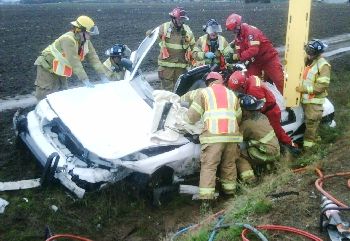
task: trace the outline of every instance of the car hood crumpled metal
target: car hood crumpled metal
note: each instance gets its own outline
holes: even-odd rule
[[[51,107],[57,115],[77,139],[86,149],[102,158],[109,159],[116,159],[145,148],[147,148],[160,145],[150,141],[150,134],[153,118],[153,110],[137,93],[131,85],[129,81],[119,81],[103,84],[98,84],[93,88],[82,87],[54,93],[47,96],[47,99]],[[180,140],[180,143],[185,142]]]

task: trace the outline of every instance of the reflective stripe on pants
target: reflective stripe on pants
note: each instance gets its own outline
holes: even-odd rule
[[[237,143],[214,143],[210,144],[202,144],[201,160],[200,181],[199,189],[213,188],[215,189],[216,174],[218,166],[220,167],[219,171],[220,179],[226,184],[225,188],[232,189],[232,184],[236,185],[237,173],[235,160],[238,158],[238,152]],[[201,199],[210,199],[213,197],[207,196],[200,196]]]

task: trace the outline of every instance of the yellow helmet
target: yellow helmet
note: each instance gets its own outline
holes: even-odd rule
[[[94,22],[90,17],[82,15],[83,16],[79,16],[76,20],[71,22],[72,25],[83,30],[83,31],[87,31],[88,33],[92,35],[96,35],[100,33],[99,32],[98,29]]]

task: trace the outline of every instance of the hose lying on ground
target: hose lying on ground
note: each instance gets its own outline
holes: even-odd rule
[[[322,239],[312,234],[302,230],[292,227],[276,225],[261,225],[256,227],[258,228],[256,229],[267,230],[273,230],[289,232],[295,234],[308,238],[309,240],[318,241],[323,241]],[[245,241],[249,241],[248,237],[247,239],[246,236],[247,232],[249,231],[248,229],[244,229],[241,234],[242,240]]]
[[[217,223],[215,224],[214,228],[211,233],[209,237],[208,241],[214,241],[215,239],[216,234],[218,233],[220,229],[224,229],[229,228],[233,226],[242,227],[249,230],[255,234],[261,241],[268,241],[268,239],[258,230],[249,224],[239,223],[222,224],[224,220],[224,217],[219,215]],[[191,225],[182,229],[177,232],[172,236],[171,241],[176,240],[174,239],[181,235],[192,229],[192,228],[197,225]]]
[[[323,189],[323,183],[324,179],[335,177],[346,176],[350,176],[350,172],[345,172],[328,175],[323,175],[323,173],[317,168],[316,167],[316,171],[320,177],[315,181],[315,185],[318,191],[319,191],[330,200],[332,201],[340,207],[344,207],[345,208],[349,206],[345,204],[338,200],[330,194]],[[350,180],[348,180],[347,184],[349,188],[350,186]]]
[[[48,241],[53,241],[57,239],[63,238],[67,238],[80,241],[93,241],[90,239],[74,235],[68,234],[58,234],[53,236],[52,236],[49,238],[45,240]]]

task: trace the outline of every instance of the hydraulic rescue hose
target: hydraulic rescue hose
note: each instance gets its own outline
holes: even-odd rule
[[[293,227],[278,225],[260,225],[255,228],[248,224],[237,223],[227,224],[223,224],[224,216],[219,216],[216,224],[214,228],[211,233],[208,241],[214,241],[217,233],[220,229],[229,228],[233,226],[244,227],[244,228],[241,234],[242,241],[249,241],[246,235],[249,231],[253,232],[260,240],[265,241],[269,240],[258,230],[265,230],[282,231],[287,232],[301,236],[313,241],[323,241],[322,239],[312,234],[302,230]],[[316,168],[315,169],[319,177],[315,182],[316,187],[322,194],[342,208],[348,208],[348,206],[338,200],[324,190],[322,186],[325,179],[335,177],[350,176],[350,172],[346,172],[333,174],[329,175],[324,175],[320,169]],[[176,237],[192,229],[195,225],[191,225],[179,231],[173,236],[172,241]],[[309,168],[306,167],[293,170],[294,173],[298,173],[306,170]],[[350,178],[347,182],[347,185],[350,189]]]
[[[231,224],[227,224],[221,225],[217,227],[213,230],[212,234],[218,229],[225,228],[229,228],[233,226],[241,227],[246,228],[243,230],[248,230],[252,232],[262,241],[268,241],[268,240],[260,231],[249,224],[239,223],[233,223]],[[213,241],[215,236],[213,236],[213,239],[209,239],[208,241]]]
[[[348,176],[350,176],[350,172],[345,172],[328,175],[323,175],[322,171],[317,168],[316,169],[317,174],[318,172],[319,178],[315,181],[315,185],[318,191],[319,191],[330,200],[332,201],[340,207],[348,208],[347,207],[349,206],[345,204],[338,200],[330,194],[323,189],[323,183],[324,179],[335,177]],[[347,185],[350,189],[350,180],[348,180]]]
[[[258,228],[256,229],[267,230],[284,231],[308,238],[309,240],[318,241],[323,241],[322,239],[314,235],[302,230],[295,228],[286,226],[274,225],[261,225],[256,227]],[[244,229],[241,234],[241,237],[243,241],[250,241],[248,240],[250,239],[246,238],[246,234],[247,234],[249,230],[248,229]]]
[[[209,237],[208,241],[214,241],[216,235],[219,231],[221,229],[229,228],[233,226],[242,227],[252,232],[262,241],[268,241],[268,239],[258,230],[252,226],[248,224],[238,223],[222,224],[224,220],[224,217],[219,215],[217,223],[215,224],[214,228],[211,233]],[[171,240],[173,241],[174,240],[179,236],[183,234],[192,229],[195,225],[191,225],[189,226],[184,228],[175,233],[174,236],[172,236]]]
[[[93,241],[90,239],[74,235],[68,234],[58,234],[53,236],[52,236],[49,238],[45,240],[48,241],[53,241],[57,239],[66,238],[73,239],[71,240],[86,241]]]

